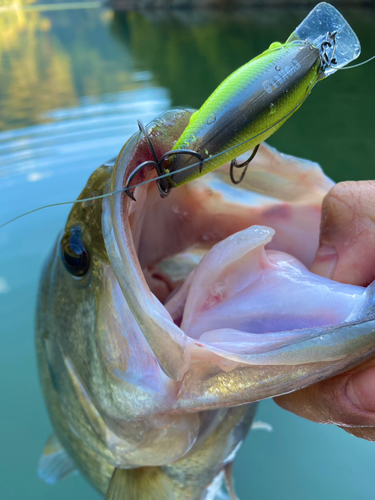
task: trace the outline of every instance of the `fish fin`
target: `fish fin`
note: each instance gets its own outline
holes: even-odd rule
[[[254,421],[251,426],[250,430],[253,431],[260,430],[269,432],[273,432],[273,426],[270,424],[266,422],[260,421]]]
[[[238,496],[237,498],[234,488],[233,473],[233,461],[225,465],[224,470],[225,481],[230,500],[238,500]]]
[[[75,465],[73,461],[66,452],[61,445],[54,434],[51,434],[47,441],[38,465],[38,476],[48,484],[54,485],[60,480],[68,475],[76,469]]]
[[[176,500],[172,490],[172,484],[167,475],[163,473],[159,467],[146,467],[134,469],[120,469],[116,468],[112,476],[105,500]]]

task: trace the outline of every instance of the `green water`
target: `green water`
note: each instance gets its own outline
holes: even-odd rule
[[[199,107],[212,90],[231,72],[277,40],[284,41],[308,10],[262,9],[228,13],[215,12],[137,13],[114,13],[109,10],[83,9],[73,11],[0,13],[0,223],[36,206],[76,198],[90,173],[104,161],[114,156],[135,128],[139,118],[146,122],[170,106]],[[1,388],[0,419],[0,500],[26,500],[98,499],[98,495],[79,475],[71,476],[54,487],[43,484],[36,475],[37,462],[45,441],[51,430],[38,385],[33,342],[33,320],[38,279],[43,261],[66,217],[69,207],[59,207],[34,214],[0,230],[0,372]],[[373,471],[374,445],[349,436],[339,429],[310,423],[281,410],[271,400],[261,404],[258,419],[272,423],[273,433],[259,432],[251,434],[238,454],[235,467],[236,486],[240,500],[291,500],[370,499],[374,498],[375,478]],[[375,99],[374,95],[375,67],[374,63],[351,71],[342,71],[319,84],[303,106],[269,142],[284,152],[318,161],[334,180],[375,178],[373,144]],[[375,53],[374,10],[353,9],[343,12],[361,39],[363,59]]]

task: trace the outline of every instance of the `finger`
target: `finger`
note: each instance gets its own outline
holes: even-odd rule
[[[311,272],[342,282],[358,285],[366,286],[375,279],[375,181],[363,181],[359,182],[342,182],[332,188],[323,201],[321,225],[320,245],[314,261],[311,267]]]
[[[375,360],[371,360],[366,363],[350,371],[301,390],[275,399],[276,403],[283,408],[309,420],[321,423],[338,425],[351,434],[368,440],[375,441]]]
[[[375,279],[375,204],[371,201],[375,199],[375,181],[366,182],[346,182],[338,184],[327,194],[323,202],[321,226],[320,245],[311,269],[315,273],[342,282],[365,286]],[[370,361],[350,371],[291,394],[276,398],[276,402],[282,407],[312,421],[338,425],[351,434],[371,441],[375,440],[375,359]]]

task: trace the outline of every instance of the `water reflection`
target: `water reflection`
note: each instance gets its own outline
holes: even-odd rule
[[[76,103],[76,94],[73,83],[71,67],[69,58],[59,45],[50,37],[51,23],[49,18],[42,16],[36,12],[25,13],[21,10],[16,12],[1,13],[0,18],[0,129],[15,128],[38,122],[43,111],[60,106],[68,106]]]
[[[1,214],[2,222],[40,205],[75,199],[93,170],[102,163],[117,154],[127,138],[137,130],[137,119],[147,122],[171,106],[167,90],[160,88],[145,88],[119,93],[102,95],[100,102],[91,97],[82,98],[77,107],[58,109],[44,114],[45,120],[53,120],[53,123],[0,133],[0,170]],[[16,194],[17,190],[25,191],[26,196],[17,198]],[[16,228],[9,226],[2,231],[6,233]]]
[[[45,113],[49,110],[77,105],[80,97],[87,96],[97,96],[114,92],[139,88],[139,82],[134,80],[132,57],[126,48],[117,46],[110,37],[107,27],[112,15],[109,11],[95,11],[55,12],[45,13],[20,11],[16,13],[11,12],[0,14],[0,55],[0,130],[22,127],[37,123],[51,121],[52,117]]]
[[[200,107],[209,94],[233,71],[267,48],[275,40],[284,41],[308,11],[304,9],[283,11],[272,9],[263,10],[255,9],[231,12],[215,11],[164,11],[157,13],[116,13],[112,25],[113,32],[125,47],[131,43],[133,53],[139,63],[150,69],[159,84],[170,89],[173,106],[184,104],[194,107]]]

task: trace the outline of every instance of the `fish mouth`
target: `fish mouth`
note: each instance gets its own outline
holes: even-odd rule
[[[334,326],[356,318],[368,300],[364,288],[341,284],[315,275],[308,270],[317,248],[320,214],[320,206],[310,200],[304,206],[254,194],[243,187],[230,186],[227,165],[219,172],[173,190],[167,199],[161,199],[155,185],[149,184],[136,189],[137,202],[131,201],[124,194],[123,207],[129,204],[128,217],[134,246],[144,278],[150,290],[165,307],[176,325],[190,338],[200,342],[227,345],[231,342],[237,351],[236,344],[251,341],[253,352],[262,350],[264,342],[281,341],[303,334],[304,329]],[[264,144],[254,168],[259,168],[264,163],[269,165],[280,153]]]
[[[322,199],[333,185],[317,164],[281,154],[263,143],[241,186],[231,186],[227,165],[197,180],[173,190],[166,199],[161,199],[154,181],[135,188],[133,202],[125,193],[110,201],[116,248],[106,246],[127,303],[165,373],[174,380],[182,380],[194,361],[210,362],[225,371],[232,371],[242,365],[293,366],[323,362],[330,364],[347,356],[348,326],[363,323],[370,308],[372,292],[365,288],[342,284],[314,275],[309,270],[318,246],[319,230]],[[132,153],[118,162],[111,190],[124,186],[132,170],[142,161],[148,160],[143,139],[139,135],[127,146]],[[137,182],[154,179],[156,173],[150,168]],[[156,153],[162,154],[174,145],[171,140]],[[156,125],[149,129],[158,132]]]

